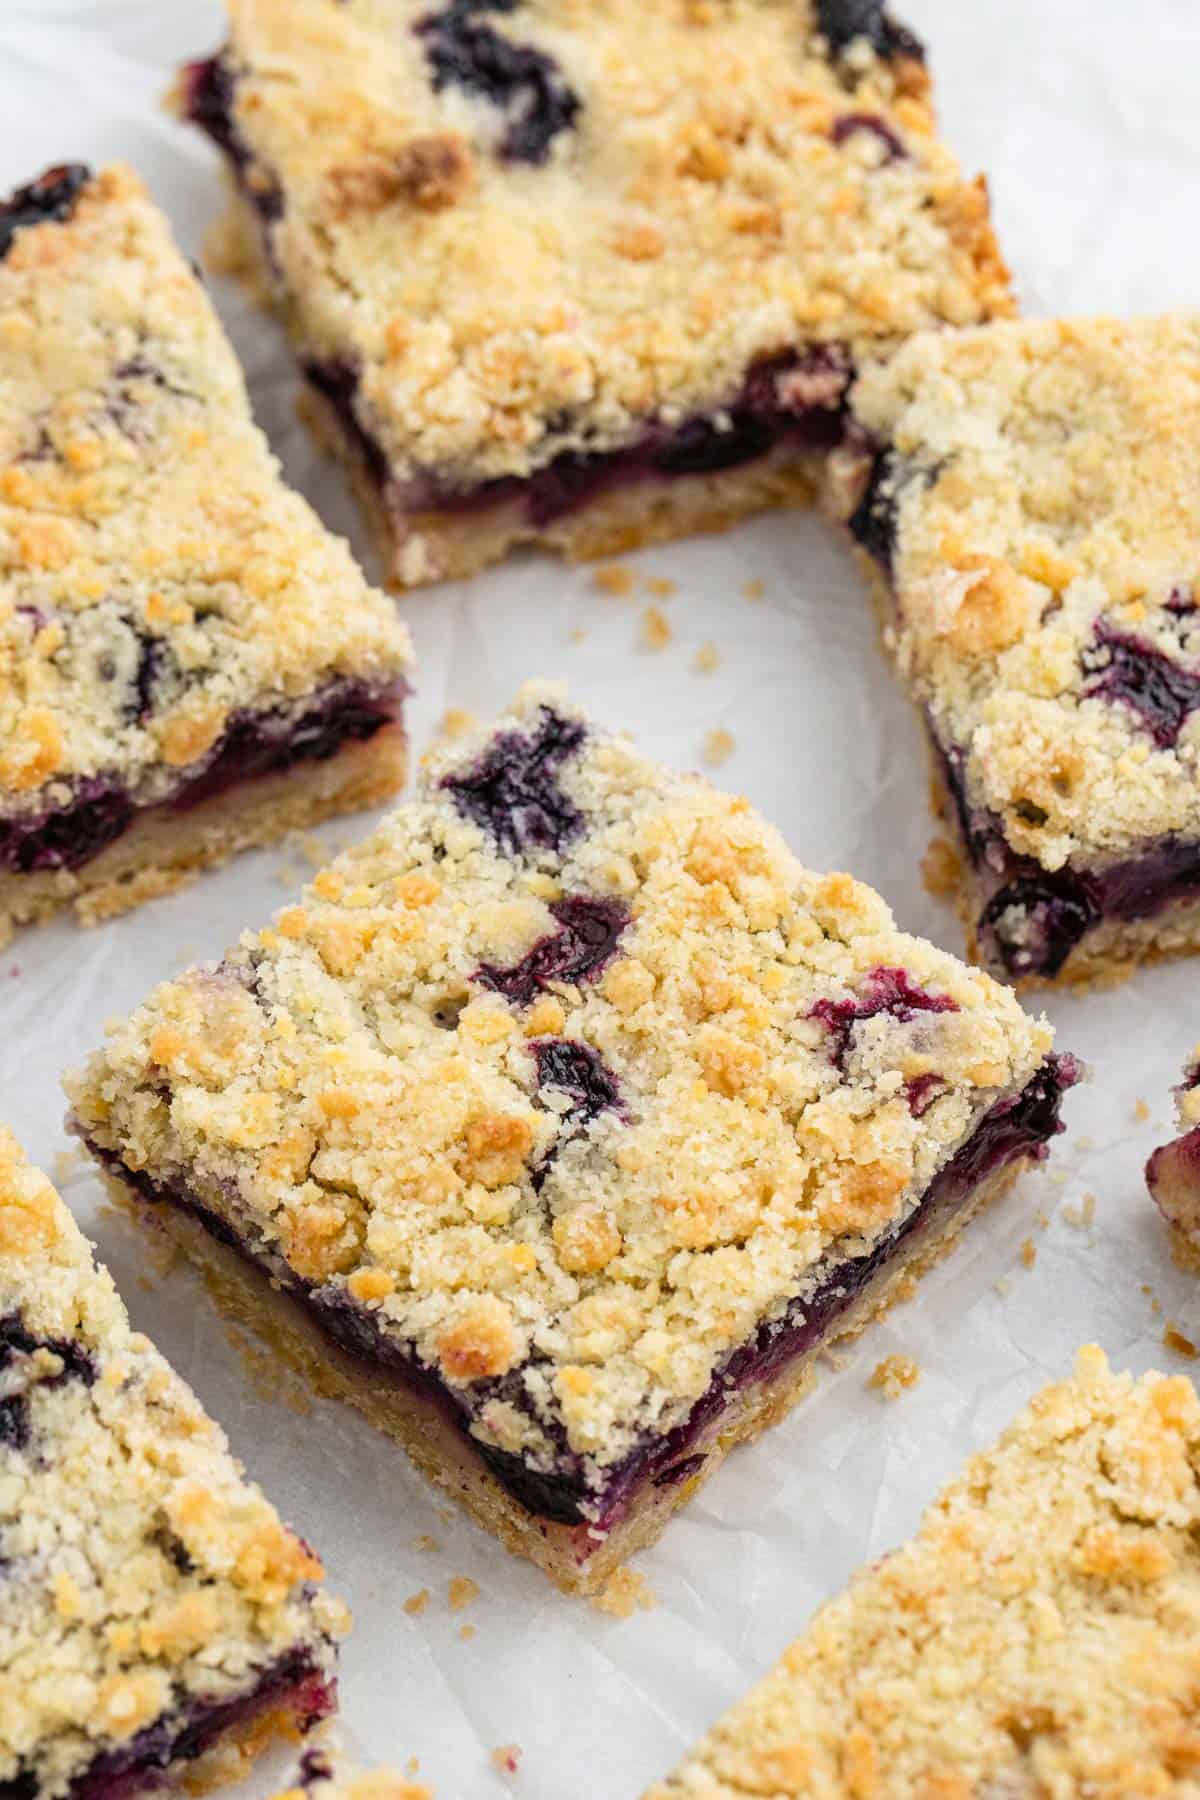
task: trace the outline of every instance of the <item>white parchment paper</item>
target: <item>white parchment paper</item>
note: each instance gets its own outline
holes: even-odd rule
[[[1177,1361],[1161,1342],[1165,1318],[1200,1329],[1198,1292],[1173,1266],[1141,1179],[1142,1160],[1169,1123],[1168,1087],[1200,1030],[1200,965],[1151,971],[1117,993],[1051,1003],[1061,1042],[1093,1064],[1093,1084],[1072,1096],[1052,1171],[1029,1178],[885,1324],[861,1341],[789,1422],[727,1464],[642,1563],[658,1606],[621,1622],[553,1592],[543,1577],[441,1507],[404,1458],[346,1408],[319,1403],[303,1414],[253,1380],[203,1291],[185,1270],[154,1279],[136,1233],[103,1211],[99,1185],[85,1166],[65,1179],[65,1194],[117,1276],[132,1313],[188,1378],[286,1515],[319,1547],[358,1621],[343,1657],[343,1742],[363,1761],[418,1759],[440,1800],[519,1794],[530,1800],[631,1800],[763,1669],[858,1564],[908,1534],[937,1485],[1091,1338],[1134,1369]],[[961,952],[957,922],[922,891],[916,867],[930,833],[923,757],[909,709],[881,662],[865,592],[829,533],[812,518],[774,518],[727,536],[628,559],[639,575],[669,575],[671,644],[656,652],[639,647],[645,591],[624,600],[596,593],[587,573],[533,560],[404,602],[421,659],[411,723],[418,752],[448,704],[490,714],[531,674],[561,676],[600,718],[635,731],[650,754],[695,767],[710,729],[732,731],[736,749],[714,778],[751,796],[813,867],[847,867],[885,892],[903,924]],[[1200,298],[1200,143],[1196,99],[1200,13],[1192,0],[903,0],[902,12],[930,43],[945,130],[969,167],[989,170],[1001,234],[1029,311],[1152,310]],[[126,158],[142,171],[192,254],[219,203],[216,155],[157,108],[173,65],[219,43],[217,0],[0,0],[0,188],[60,160]],[[0,1111],[47,1169],[65,1147],[59,1073],[99,1041],[103,1023],[188,960],[210,958],[281,904],[305,873],[295,852],[251,856],[184,893],[88,934],[63,925],[22,937],[0,960]],[[277,330],[221,283],[216,298],[247,369],[256,410],[294,480],[375,567],[337,471],[317,458],[294,418],[295,379]],[[920,1385],[893,1405],[865,1386],[877,1361],[900,1349],[922,1364]],[[479,1583],[479,1599],[452,1616],[446,1586],[459,1573]],[[501,1743],[521,1746],[519,1774],[499,1777],[488,1753]],[[707,641],[721,653],[715,673],[691,666]],[[331,848],[359,832],[359,821],[325,830]],[[419,1617],[402,1604],[423,1588],[431,1600]],[[1092,1227],[1078,1223],[1086,1194],[1096,1196]]]

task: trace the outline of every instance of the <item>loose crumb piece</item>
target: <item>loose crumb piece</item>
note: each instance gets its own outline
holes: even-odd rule
[[[521,1747],[517,1743],[495,1747],[490,1754],[493,1768],[499,1773],[513,1776],[518,1772],[522,1753]]]
[[[1038,1249],[1031,1238],[1025,1238],[1020,1247],[1020,1255],[1022,1264],[1026,1269],[1031,1269],[1035,1266]]]
[[[904,1354],[892,1354],[881,1360],[876,1366],[869,1380],[868,1386],[879,1389],[888,1400],[897,1400],[904,1391],[914,1388],[920,1378],[921,1370],[916,1360]]]
[[[1087,1192],[1083,1197],[1081,1204],[1077,1207],[1073,1205],[1064,1206],[1062,1210],[1064,1218],[1069,1225],[1078,1229],[1090,1229],[1094,1221],[1097,1202],[1094,1193]]]
[[[442,718],[439,730],[441,736],[452,739],[462,736],[475,725],[475,717],[470,711],[456,706],[447,709]]]
[[[569,641],[574,644],[579,644],[586,640],[586,631],[581,627],[574,627],[569,634]]]
[[[1150,1109],[1148,1104],[1143,1098],[1139,1098],[1136,1102],[1134,1109],[1134,1119],[1142,1123],[1150,1117]]]
[[[994,1291],[1002,1298],[1006,1298],[1009,1294],[1011,1290],[1011,1280],[1007,1277],[1000,1277],[994,1284]]]
[[[655,606],[649,606],[643,612],[641,624],[641,642],[643,647],[650,650],[660,650],[668,645],[672,637],[672,627],[661,609]]]
[[[403,1609],[406,1614],[413,1617],[420,1617],[425,1611],[431,1598],[429,1590],[424,1588],[409,1596],[403,1603]]]
[[[442,1548],[441,1541],[429,1534],[423,1532],[415,1540],[414,1547],[419,1551],[428,1553],[439,1552]]]
[[[709,767],[718,767],[725,763],[734,751],[736,741],[732,733],[724,728],[714,728],[707,733],[704,740],[703,759]]]
[[[634,573],[628,566],[621,564],[607,564],[599,567],[592,573],[591,584],[596,591],[615,597],[628,597],[634,592],[636,581]]]
[[[751,601],[759,601],[765,596],[765,583],[759,578],[753,578],[746,581],[743,585],[742,592],[745,598]]]
[[[460,1575],[451,1578],[448,1588],[448,1599],[450,1611],[456,1613],[464,1609],[478,1597],[480,1589],[477,1583],[469,1577]]]
[[[601,1592],[592,1597],[591,1603],[597,1610],[621,1619],[629,1618],[637,1610],[652,1610],[656,1604],[656,1597],[641,1573],[627,1566],[623,1566],[614,1572]]]
[[[708,673],[714,672],[721,662],[720,652],[712,642],[705,642],[697,652],[692,666],[697,672]]]
[[[924,888],[933,898],[946,898],[958,891],[961,875],[961,859],[949,839],[939,836],[932,839],[920,864],[920,871]]]
[[[655,598],[668,598],[677,591],[677,584],[672,578],[660,576],[646,577],[645,584],[646,591]]]
[[[477,1629],[473,1624],[465,1623],[459,1628],[458,1635],[459,1639],[465,1642],[473,1639],[477,1633]]]
[[[1162,1340],[1165,1346],[1183,1357],[1193,1359],[1199,1354],[1197,1346],[1173,1321],[1168,1321],[1164,1329]]]

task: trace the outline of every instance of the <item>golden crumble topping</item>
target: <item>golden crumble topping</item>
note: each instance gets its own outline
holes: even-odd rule
[[[336,1765],[324,1752],[319,1750],[306,1754],[294,1784],[275,1796],[275,1800],[435,1800],[434,1790],[427,1785],[410,1779],[395,1769],[381,1768],[363,1772]]]
[[[285,1526],[258,1488],[244,1479],[216,1425],[145,1337],[132,1331],[121,1300],[48,1179],[27,1163],[10,1132],[0,1130],[0,1783],[32,1781],[43,1800],[61,1796],[98,1755],[118,1750],[161,1719],[183,1725],[190,1707],[247,1695],[263,1672],[292,1652],[304,1652],[315,1671],[333,1678],[332,1634],[341,1630],[345,1609],[313,1590],[324,1571],[313,1552]]]
[[[1041,1391],[992,1449],[973,1458],[929,1509],[916,1540],[859,1573],[845,1592],[825,1606],[765,1679],[717,1725],[666,1782],[650,1788],[645,1800],[740,1800],[751,1795],[783,1800],[1029,1800],[1048,1795],[1108,1800],[1200,1794],[1200,1402],[1183,1377],[1113,1375],[1095,1347],[1080,1351],[1074,1378]]]
[[[132,172],[117,166],[86,180],[68,217],[17,229],[0,267],[0,812],[67,804],[73,781],[112,771],[147,803],[164,795],[244,710],[288,710],[339,677],[391,684],[410,666],[410,643],[389,602],[366,585],[345,544],[327,534],[303,499],[285,489],[265,440],[253,423],[241,373],[206,293],[174,245],[166,222]]]
[[[897,929],[882,899],[846,875],[807,872],[745,801],[647,762],[625,740],[592,728],[555,688],[533,685],[491,731],[475,729],[427,757],[419,796],[330,866],[265,930],[246,934],[223,962],[164,983],[69,1084],[79,1124],[92,1146],[163,1187],[186,1187],[289,1285],[368,1310],[377,1330],[429,1366],[470,1403],[477,1438],[539,1464],[564,1440],[592,1476],[685,1417],[725,1357],[837,1262],[889,1236],[996,1100],[1021,1090],[1046,1058],[1053,1034],[987,976]]]
[[[944,745],[962,748],[969,801],[998,818],[1008,843],[1046,868],[1116,860],[1150,840],[1200,835],[1200,565],[1200,314],[1153,319],[1005,322],[959,334],[925,334],[904,348],[887,368],[867,372],[853,394],[854,415],[879,442],[895,446],[887,502],[894,507],[898,654]]]
[[[804,346],[838,344],[864,359],[925,325],[971,323],[1012,310],[1007,275],[991,232],[985,186],[966,182],[936,136],[923,67],[913,55],[878,56],[864,36],[833,56],[804,0],[531,0],[517,8],[453,8],[433,0],[230,0],[230,43],[223,60],[243,187],[260,212],[287,318],[306,356],[359,371],[361,420],[383,448],[397,481],[432,472],[447,489],[530,473],[564,451],[605,451],[730,402],[756,360]],[[498,88],[471,68],[470,36],[485,32],[503,56],[538,59],[540,71]],[[546,141],[513,150],[513,125],[537,129],[537,108],[549,109]]]

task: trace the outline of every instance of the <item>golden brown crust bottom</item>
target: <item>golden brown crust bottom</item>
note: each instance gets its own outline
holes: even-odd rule
[[[61,909],[72,908],[80,924],[91,925],[178,890],[205,869],[218,866],[244,850],[271,844],[292,831],[308,829],[333,816],[382,804],[402,788],[407,770],[407,743],[402,726],[386,726],[365,742],[351,742],[326,761],[293,768],[236,786],[188,810],[148,809],[120,838],[79,870],[0,876],[0,947],[10,940],[16,925],[45,922]]]
[[[841,1318],[829,1336],[790,1366],[783,1379],[743,1391],[688,1451],[706,1458],[693,1477],[640,1495],[630,1515],[588,1551],[588,1528],[538,1520],[512,1499],[462,1437],[435,1409],[403,1389],[371,1384],[360,1365],[316,1330],[303,1310],[235,1252],[211,1238],[199,1223],[171,1207],[143,1203],[113,1174],[104,1178],[115,1202],[148,1229],[165,1235],[201,1268],[219,1309],[265,1341],[321,1395],[349,1401],[378,1429],[399,1442],[423,1473],[514,1554],[531,1559],[564,1592],[588,1595],[601,1591],[614,1572],[630,1557],[656,1542],[671,1515],[697,1492],[738,1444],[750,1442],[781,1420],[816,1382],[816,1361],[822,1351],[849,1342],[896,1303],[910,1297],[918,1280],[951,1249],[968,1221],[1007,1192],[1030,1159],[1023,1158],[994,1172],[980,1184],[969,1203],[944,1223],[916,1236],[907,1255],[901,1252]]]

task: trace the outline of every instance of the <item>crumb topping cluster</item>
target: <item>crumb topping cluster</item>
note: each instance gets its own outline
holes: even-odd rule
[[[83,1133],[159,1183],[184,1183],[254,1247],[330,1297],[348,1296],[469,1399],[477,1436],[538,1463],[564,1442],[596,1471],[684,1417],[725,1356],[829,1266],[891,1233],[996,1098],[1023,1087],[1048,1053],[1052,1034],[985,974],[896,929],[885,902],[846,875],[808,873],[744,801],[649,763],[624,740],[593,728],[552,687],[530,686],[493,730],[463,737],[426,759],[420,795],[327,869],[266,930],[247,934],[219,967],[196,968],[160,987],[69,1086]]]
[[[0,1127],[0,1783],[54,1800],[97,1755],[120,1747],[164,1717],[183,1716],[190,1702],[236,1696],[252,1685],[255,1673],[296,1647],[310,1651],[315,1668],[333,1669],[330,1633],[341,1628],[342,1608],[313,1590],[323,1571],[313,1552],[285,1526],[259,1490],[244,1479],[218,1428],[145,1337],[133,1332],[116,1291],[48,1180],[26,1162],[12,1134]]]
[[[173,244],[167,224],[131,171],[114,167],[90,179],[84,169],[55,212],[18,211],[0,267],[0,815],[64,805],[81,779],[114,771],[147,802],[160,797],[207,754],[240,711],[286,709],[341,676],[384,685],[400,678],[411,662],[408,639],[389,602],[367,586],[344,544],[327,533],[304,501],[282,485],[274,458],[252,420],[241,374],[205,291]]]
[[[345,0],[230,0],[230,43],[223,59],[233,126],[216,125],[262,224],[275,281],[304,354],[359,371],[361,420],[384,449],[397,479],[431,471],[448,487],[529,474],[564,451],[608,451],[632,441],[655,419],[670,425],[729,404],[756,360],[812,344],[841,344],[864,359],[924,325],[969,324],[1012,309],[1007,276],[992,233],[984,184],[966,182],[936,137],[924,69],[904,35],[855,36],[831,50],[808,0],[610,0]]]
[[[960,334],[923,335],[858,383],[853,413],[879,443],[894,446],[875,511],[876,548],[891,564],[897,599],[896,641],[900,662],[928,709],[943,747],[962,749],[970,803],[999,818],[1007,842],[1048,869],[1113,861],[1153,839],[1200,834],[1200,317],[1182,314],[1155,319],[1001,323]]]
[[[321,1749],[305,1752],[294,1784],[275,1796],[275,1800],[434,1800],[433,1790],[427,1785],[410,1779],[394,1769],[384,1768],[362,1771],[336,1765]]]
[[[739,1800],[750,1795],[830,1800],[979,1800],[983,1797],[1193,1795],[1200,1759],[1195,1697],[1200,1670],[1200,1404],[1186,1378],[1113,1376],[1100,1350],[1081,1350],[1073,1379],[1043,1390],[990,1451],[976,1456],[930,1508],[917,1539],[859,1574],[844,1593],[823,1608],[769,1676],[722,1720],[665,1783],[650,1788],[645,1800]]]

